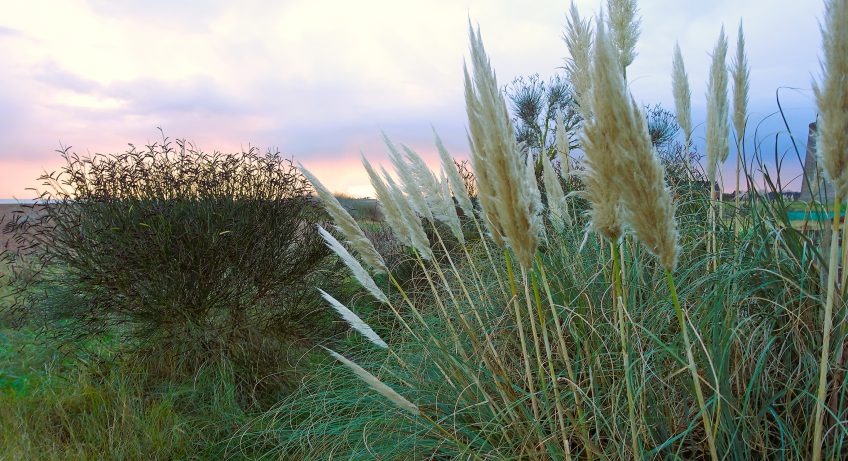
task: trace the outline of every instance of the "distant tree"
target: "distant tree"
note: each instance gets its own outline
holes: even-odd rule
[[[577,147],[576,130],[582,120],[578,112],[573,86],[566,79],[559,75],[555,75],[547,82],[541,79],[537,73],[527,77],[519,76],[507,86],[506,93],[511,103],[514,116],[513,120],[517,141],[523,143],[534,157],[543,152],[552,159],[556,157],[555,135],[557,115],[561,115],[572,147]]]
[[[578,111],[573,86],[563,76],[555,75],[546,83],[537,73],[527,77],[521,76],[516,78],[507,86],[506,91],[512,107],[516,140],[526,146],[528,152],[537,159],[542,152],[553,160],[556,156],[555,136],[557,115],[562,114],[571,149],[579,149],[577,130],[583,121]],[[644,106],[651,141],[665,165],[669,176],[676,180],[692,179],[697,170],[699,155],[690,147],[687,158],[683,158],[687,152],[676,138],[680,128],[673,113],[659,104]],[[537,171],[541,165],[537,160]]]
[[[674,113],[664,108],[658,103],[653,106],[645,106],[645,112],[648,124],[648,128],[652,143],[658,150],[668,147],[671,142],[675,140],[677,134],[680,130],[680,126],[677,123]]]

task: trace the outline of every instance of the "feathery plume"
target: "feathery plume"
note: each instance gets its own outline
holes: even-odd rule
[[[363,166],[369,176],[370,181],[375,192],[376,197],[385,211],[384,215],[387,222],[398,240],[404,245],[408,247],[413,247],[412,239],[409,228],[403,217],[399,207],[394,201],[393,197],[384,181],[376,172],[363,153],[361,156]]]
[[[639,27],[641,21],[636,16],[637,11],[636,0],[607,0],[607,7],[609,16],[608,21],[613,43],[618,50],[620,67],[624,71],[631,64],[635,57],[635,46],[638,40],[640,33]]]
[[[324,239],[327,245],[343,262],[349,269],[360,284],[365,289],[381,302],[388,303],[388,299],[384,293],[379,289],[373,279],[354,257],[350,254],[338,240],[321,226],[317,225],[318,230],[320,234]]]
[[[427,205],[425,198],[425,193],[421,190],[419,179],[415,175],[412,168],[385,133],[383,133],[384,142],[389,150],[390,155],[390,159],[400,180],[401,185],[408,198],[411,205],[417,214],[432,222],[433,218]]]
[[[671,271],[676,267],[679,252],[677,224],[674,216],[675,208],[665,181],[663,168],[652,144],[645,116],[642,110],[634,100],[630,99],[629,107],[622,107],[623,111],[628,112],[626,129],[622,130],[621,153],[617,158],[624,221],[628,223],[636,235],[659,260],[663,267]],[[625,102],[627,97],[622,95]]]
[[[627,91],[623,75],[615,70],[615,50],[609,40],[602,24],[598,24],[593,71],[593,105],[596,117],[585,129],[591,149],[587,150],[587,156],[603,158],[594,164],[603,163],[604,173],[613,177],[602,180],[617,185],[618,200],[620,200],[622,217],[630,226],[636,235],[660,261],[665,268],[671,270],[676,266],[678,252],[676,223],[671,195],[665,184],[663,169],[653,147],[644,113]],[[609,151],[599,154],[595,149],[598,144]]]
[[[591,118],[592,111],[591,106],[591,98],[589,94],[591,86],[590,59],[592,44],[592,33],[590,22],[582,20],[574,3],[572,2],[570,8],[565,31],[562,37],[568,49],[571,59],[566,61],[566,71],[569,79],[573,85],[581,116],[585,119]]]
[[[690,143],[693,130],[692,126],[691,109],[691,93],[688,78],[679,44],[676,42],[674,52],[673,61],[672,84],[677,121],[683,132],[686,144]]]
[[[368,174],[378,200],[384,208],[386,220],[392,230],[398,239],[403,245],[416,249],[426,260],[431,258],[431,249],[419,217],[413,209],[409,202],[400,189],[388,173],[381,166],[381,171],[386,181],[383,180],[363,154],[362,163]]]
[[[591,73],[593,82],[591,93],[591,99],[595,116],[585,122],[581,134],[581,144],[584,151],[586,168],[582,175],[585,187],[584,196],[591,204],[589,215],[592,228],[598,233],[614,243],[623,233],[619,213],[620,194],[619,185],[616,179],[616,162],[617,148],[613,141],[619,128],[620,109],[614,102],[615,95],[624,94],[626,90],[623,76],[618,67],[618,58],[607,37],[603,22],[598,21],[594,46],[595,52]]]
[[[528,232],[537,237],[544,237],[545,233],[545,229],[542,215],[543,207],[541,199],[541,195],[535,169],[535,163],[533,157],[527,150],[524,144],[520,143],[520,151],[525,158],[524,179],[524,189],[527,200],[527,215],[530,222]],[[533,247],[535,249],[535,243]]]
[[[473,216],[474,211],[473,206],[458,169],[453,159],[448,152],[439,136],[434,131],[436,146],[440,156],[443,170],[445,173],[451,189],[458,204],[466,216]]]
[[[388,271],[384,260],[374,247],[372,242],[368,239],[354,219],[329,190],[309,171],[299,163],[299,169],[312,185],[328,213],[333,220],[336,228],[345,238],[350,246],[358,253],[365,263],[378,272],[383,273]]]
[[[555,136],[557,153],[559,158],[562,177],[567,179],[570,174],[570,142],[565,127],[564,118],[561,112],[558,112],[556,118],[556,129]]]
[[[454,236],[461,244],[465,243],[460,221],[453,200],[450,189],[449,182],[445,177],[445,173],[443,169],[439,183],[441,185],[440,196],[440,207],[438,213],[434,208],[434,215],[436,219],[446,224],[449,228]]]
[[[478,177],[479,197],[488,227],[496,240],[502,238],[513,250],[519,263],[526,268],[532,267],[541,228],[538,214],[540,207],[534,175],[532,182],[536,192],[529,187],[527,166],[522,160],[506,104],[497,84],[496,78],[484,49],[479,31],[475,32],[469,23],[473,84],[467,68],[464,66],[466,106],[469,123],[473,167]]]
[[[357,315],[329,294],[319,288],[318,290],[322,296],[340,315],[350,326],[364,336],[371,342],[381,348],[388,348],[388,346],[370,326],[366,323]]]
[[[433,219],[444,223],[448,226],[452,233],[460,242],[464,244],[464,237],[461,231],[461,227],[454,203],[449,190],[444,194],[442,185],[420,156],[409,147],[401,145],[408,161],[408,165],[414,179],[418,184],[417,188],[422,194]],[[447,182],[443,185],[447,188]]]
[[[565,224],[570,224],[570,215],[568,215],[566,198],[560,183],[559,178],[547,156],[543,154],[541,157],[543,169],[543,179],[547,200],[549,213],[553,218],[552,220],[560,225]]]
[[[419,155],[409,147],[402,145],[409,169],[417,186],[416,190],[421,193],[432,220],[443,222],[448,226],[452,233],[460,242],[464,244],[464,237],[462,233],[458,215],[449,190],[446,197],[440,182]]]
[[[745,42],[742,21],[740,20],[737,45],[737,52],[732,66],[733,72],[733,99],[734,103],[733,114],[733,122],[736,133],[737,140],[743,140],[746,123],[749,87],[750,72],[745,51]]]
[[[421,218],[416,213],[412,205],[399,186],[394,181],[392,177],[381,166],[381,170],[386,181],[389,196],[399,211],[402,223],[406,228],[411,241],[411,247],[415,249],[423,258],[428,260],[432,259],[432,251],[427,237],[421,222]]]
[[[845,198],[848,194],[848,0],[829,0],[826,5],[825,20],[822,28],[823,48],[824,55],[821,59],[821,81],[812,83],[821,119],[818,123],[818,138],[817,143],[819,160],[828,178],[833,182],[839,196]]]
[[[362,380],[377,392],[395,404],[399,408],[417,416],[420,412],[417,406],[410,402],[369,372],[358,365],[332,350],[323,346],[322,347],[332,356],[349,368]]]
[[[725,161],[729,153],[728,138],[729,130],[728,123],[729,107],[727,91],[728,79],[726,64],[726,57],[728,45],[723,26],[713,52],[707,94],[707,119],[706,134],[707,166],[708,177],[711,184],[715,183],[718,165]]]

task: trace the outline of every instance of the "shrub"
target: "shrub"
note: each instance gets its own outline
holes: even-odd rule
[[[15,277],[17,300],[13,309],[36,312],[60,333],[76,337],[113,332],[125,337],[138,350],[157,351],[192,367],[213,356],[237,357],[252,369],[280,362],[277,350],[284,344],[308,338],[328,325],[313,312],[323,304],[313,291],[318,271],[327,268],[328,251],[314,225],[323,219],[323,212],[314,205],[308,181],[278,153],[261,154],[256,148],[235,154],[205,153],[184,142],[164,140],[141,149],[131,145],[126,153],[81,157],[62,150],[65,166],[40,178],[46,187],[35,207],[44,210],[39,220],[16,220],[5,229],[26,243],[18,252],[5,254],[11,266],[20,267],[37,260],[37,275],[32,282]]]

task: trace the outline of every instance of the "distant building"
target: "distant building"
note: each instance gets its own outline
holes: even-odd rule
[[[822,203],[829,203],[835,195],[835,191],[831,181],[826,180],[818,162],[817,155],[816,141],[817,137],[817,124],[814,122],[809,125],[809,130],[804,169],[802,177],[802,184],[800,200],[809,202],[814,199]]]

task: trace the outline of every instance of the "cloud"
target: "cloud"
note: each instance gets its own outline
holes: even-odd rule
[[[192,139],[205,149],[234,149],[250,145],[274,147],[299,159],[354,164],[360,150],[383,159],[380,131],[429,155],[432,143],[431,124],[437,128],[450,149],[460,156],[467,154],[461,63],[467,54],[467,21],[479,26],[502,86],[517,76],[538,73],[545,78],[558,71],[567,52],[560,38],[568,2],[548,1],[533,4],[504,0],[434,0],[430,2],[297,0],[279,2],[211,0],[143,1],[72,0],[60,3],[34,0],[9,4],[0,25],[0,153],[0,165],[24,165],[53,161],[52,152],[61,141],[89,151],[120,151],[127,143],[158,139],[155,127],[162,126],[168,135]],[[807,91],[818,66],[816,56],[820,39],[816,21],[824,8],[790,0],[641,1],[642,34],[635,63],[628,71],[629,84],[637,100],[673,107],[670,86],[671,49],[679,39],[691,78],[695,123],[702,122],[709,54],[723,22],[733,43],[739,18],[744,17],[752,71],[751,111],[754,122],[776,110],[774,89],[782,85],[805,89],[784,96],[792,130],[804,134],[814,107]],[[583,15],[593,17],[602,1],[577,0]],[[363,178],[346,171],[345,184],[360,184]],[[13,193],[0,185],[0,198]]]
[[[22,35],[21,32],[15,29],[7,27],[0,25],[0,38],[9,37],[18,37]]]

